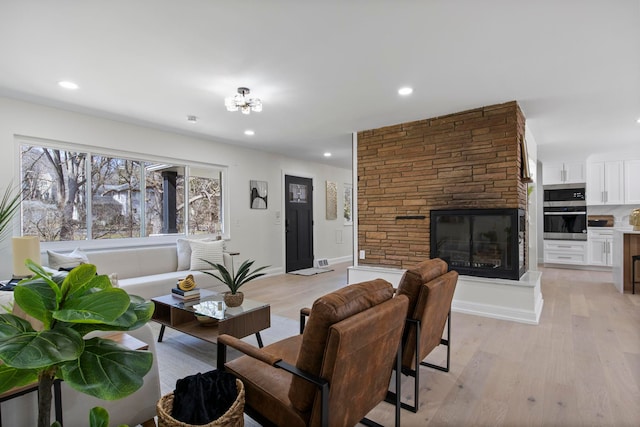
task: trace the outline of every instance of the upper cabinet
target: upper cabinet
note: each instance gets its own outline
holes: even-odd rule
[[[624,198],[626,204],[640,204],[640,160],[624,160]]]
[[[547,162],[543,164],[543,185],[560,184],[585,183],[585,162]]]
[[[631,159],[629,160],[599,161],[589,162],[587,166],[587,177],[586,196],[588,205],[609,205],[640,204],[640,188],[638,184],[640,181],[640,160]]]

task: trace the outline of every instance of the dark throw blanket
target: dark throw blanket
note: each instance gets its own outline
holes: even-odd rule
[[[174,399],[172,413],[173,418],[184,423],[200,425],[209,423],[221,417],[229,409],[236,399],[238,394],[234,376],[227,372],[215,370],[204,373],[199,373],[177,380],[174,392]]]

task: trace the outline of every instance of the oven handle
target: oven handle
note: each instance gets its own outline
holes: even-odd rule
[[[560,216],[560,215],[564,216],[569,215],[586,215],[586,211],[584,212],[544,212],[544,215],[556,215]]]

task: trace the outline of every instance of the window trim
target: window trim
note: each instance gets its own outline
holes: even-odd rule
[[[228,184],[229,169],[227,165],[194,161],[181,158],[173,158],[125,150],[121,150],[42,138],[16,134],[14,135],[15,153],[17,153],[16,182],[22,182],[22,172],[21,145],[31,145],[46,148],[87,153],[89,157],[85,167],[91,168],[91,155],[101,155],[145,162],[154,162],[171,164],[185,169],[185,178],[187,182],[192,168],[213,170],[220,173],[222,197],[221,221],[223,230],[221,236],[225,241],[230,239],[229,191]],[[189,237],[188,208],[185,212],[184,225],[185,233],[128,238],[110,239],[90,239],[87,233],[87,239],[82,240],[41,242],[41,249],[44,253],[48,250],[67,252],[79,247],[86,250],[97,250],[173,245],[178,238]],[[22,236],[22,204],[17,224],[17,234]],[[184,189],[184,198],[188,201],[188,183]],[[90,218],[90,206],[87,206],[87,217]],[[84,190],[90,193],[91,189],[88,185]]]

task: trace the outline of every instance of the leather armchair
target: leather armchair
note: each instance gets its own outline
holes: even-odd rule
[[[402,408],[417,412],[419,405],[419,366],[425,366],[448,372],[450,367],[450,350],[451,328],[450,318],[452,301],[458,277],[458,273],[454,271],[448,271],[448,264],[438,258],[424,261],[405,272],[398,286],[397,296],[408,296],[407,323],[402,342],[402,374],[414,377],[414,405],[402,403]],[[425,362],[424,360],[439,344],[447,347],[447,359],[445,367]],[[395,399],[396,393],[389,392],[388,401]],[[443,338],[445,324],[447,328],[446,338]]]
[[[218,369],[226,369],[242,380],[245,386],[245,412],[264,425],[289,426],[349,426],[362,422],[368,425],[378,425],[372,421],[363,419],[372,409],[385,399],[395,362],[396,369],[400,368],[400,345],[409,299],[405,296],[394,297],[394,288],[382,278],[348,286],[319,298],[313,305],[303,334],[285,339],[260,349],[228,335],[218,337]],[[247,354],[226,363],[226,346],[230,346]],[[396,425],[399,425],[400,410],[399,399],[396,399]]]

